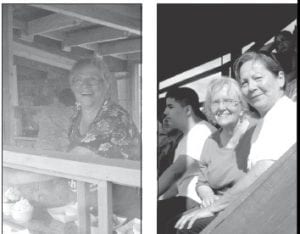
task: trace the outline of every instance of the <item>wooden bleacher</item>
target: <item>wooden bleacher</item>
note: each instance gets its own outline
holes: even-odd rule
[[[215,220],[208,225],[200,234],[292,234],[297,233],[297,219],[296,215],[297,211],[297,183],[297,154],[296,143],[270,168],[253,184],[249,188],[240,198],[240,199],[234,202],[226,209],[217,216]]]

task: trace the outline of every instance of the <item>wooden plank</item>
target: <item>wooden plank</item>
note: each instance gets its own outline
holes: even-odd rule
[[[42,62],[38,61],[31,60],[27,58],[16,56],[14,56],[14,64],[21,66],[27,67],[33,69],[49,73],[49,72],[52,73],[60,74],[62,76],[66,76],[68,72],[68,70],[52,66],[49,65],[45,63],[40,63]]]
[[[36,59],[36,60],[31,59],[27,57],[24,57],[14,56],[14,63],[18,65],[20,65],[34,69],[46,72],[52,72],[60,74],[64,76],[67,75],[68,72],[67,68],[61,67],[57,67],[46,63],[42,63],[41,60]],[[118,73],[125,73],[127,69],[126,66],[127,66],[127,62],[110,56],[105,56],[104,59],[108,66],[110,71],[113,73],[118,77]],[[72,49],[72,54],[76,54],[83,53],[86,51],[81,51],[85,49],[82,49],[77,47]],[[85,53],[85,57],[90,57],[93,55]]]
[[[136,19],[130,18],[120,14],[110,12],[100,4],[78,4],[74,5],[70,4],[33,4],[32,6],[62,14],[73,17],[76,17],[82,20],[102,25],[113,28],[130,32],[141,36],[141,21]]]
[[[105,55],[104,60],[108,66],[110,71],[114,73],[117,72],[126,72],[127,70],[127,61],[122,60],[111,56],[106,56]]]
[[[142,15],[142,11],[141,9],[142,5],[140,4],[102,4],[101,6],[111,12],[117,13],[131,18],[139,19],[140,20],[142,18],[141,13]]]
[[[28,35],[32,35],[44,33],[52,31],[55,31],[74,26],[78,25],[83,21],[77,18],[67,16],[60,14],[55,13],[50,15],[32,20],[27,22],[27,29],[26,34]]]
[[[130,62],[128,65],[131,76],[130,82],[131,82],[130,86],[131,84],[130,90],[134,90],[135,91],[131,93],[131,102],[132,100],[131,109],[132,117],[140,133],[141,131],[141,116],[142,110],[141,99],[142,101],[141,94],[142,96],[141,89],[141,79],[140,75],[139,66],[137,63]]]
[[[91,230],[90,225],[91,225],[90,220],[90,216],[89,207],[87,206],[88,202],[87,203],[88,184],[86,183],[81,181],[77,181],[77,193],[78,211],[79,229],[79,233],[91,234],[90,233]]]
[[[72,59],[53,53],[48,52],[41,49],[30,46],[16,42],[13,42],[13,54],[22,57],[30,59],[36,61],[48,64],[52,66],[58,67],[63,69],[70,70],[73,65],[76,61]]]
[[[110,56],[123,60],[127,60],[127,58],[126,54],[112,54],[114,55],[110,55]]]
[[[127,78],[128,76],[128,72],[116,72],[115,71],[114,76],[116,80],[121,79]]]
[[[34,40],[34,35],[27,35],[23,33],[21,33],[20,38],[25,41],[29,42],[33,42]]]
[[[221,233],[225,234],[234,233],[274,233],[273,231],[280,228],[281,223],[284,218],[291,213],[296,205],[296,150],[295,145],[284,155],[253,184],[242,194],[239,199],[234,202],[226,209],[217,216],[217,217],[202,233],[206,234],[211,233],[216,234]],[[289,222],[290,230],[294,230],[296,224],[295,219]],[[290,233],[288,229],[286,233]]]
[[[27,22],[18,20],[14,18],[13,19],[13,28],[15,28],[19,29],[23,32],[26,32],[27,28]]]
[[[50,32],[43,34],[43,36],[56,40],[62,41],[62,42],[67,39],[66,33],[64,33],[56,31],[57,32]],[[139,60],[140,62],[140,57],[141,56],[137,55],[141,53],[138,53],[134,54],[117,54],[109,55],[122,60]],[[75,47],[71,47],[72,54],[73,52],[74,54],[74,49],[84,49],[97,52],[98,48],[98,45],[96,44],[80,44]],[[89,41],[90,39],[86,38],[88,37],[83,37],[83,40],[85,40]],[[63,47],[63,48],[67,48],[65,44]],[[127,34],[123,32],[125,36]],[[123,37],[126,38],[126,36]],[[95,39],[98,40],[100,39]]]
[[[223,64],[223,65],[201,73],[200,73],[183,78],[183,80],[176,82],[173,84],[167,86],[159,84],[163,87],[159,89],[159,93],[161,94],[168,91],[170,88],[179,87],[206,77],[222,71],[226,67],[230,67],[231,63],[230,62]],[[173,77],[173,78],[183,76],[181,75],[186,76],[186,74],[182,73]],[[170,79],[172,79],[171,77]]]
[[[106,180],[118,184],[136,187],[141,187],[140,174],[140,163],[138,162],[127,160],[116,160],[90,156],[74,155],[65,153],[46,151],[40,151],[41,155],[37,155],[37,150],[22,149],[22,153],[14,147],[5,146],[3,153],[3,166],[48,175],[56,176],[78,180],[96,184],[100,180]],[[31,152],[33,153],[23,153],[24,151]]]
[[[135,61],[141,63],[141,53],[130,53],[132,54],[128,54],[126,55],[127,59],[131,61]]]
[[[43,33],[41,35],[48,38],[61,41],[65,40],[66,36],[64,32],[56,31],[55,32],[51,32]]]
[[[81,56],[86,58],[90,57],[93,57],[94,55],[94,51],[89,50],[82,47],[77,47],[77,46],[75,47],[71,47],[71,51],[72,55],[80,57],[78,56]]]
[[[127,38],[128,34],[126,32],[110,28],[104,27],[96,27],[98,28],[85,29],[78,31],[67,33],[66,34],[66,38],[63,43],[64,46],[78,46],[78,45],[94,43],[99,42],[104,42]]]
[[[295,234],[297,233],[297,226],[294,224],[297,223],[297,204],[296,206],[292,208],[292,209],[288,215],[284,217],[278,226],[272,230],[272,234],[280,234],[284,233]]]
[[[105,181],[101,181],[99,182],[98,183],[98,232],[101,233],[111,234],[113,233],[113,229],[112,216],[113,215],[112,206],[113,201],[112,200],[112,184],[109,182]]]
[[[50,32],[43,34],[42,35],[48,38],[55,39],[53,40],[58,40],[63,42],[67,37],[65,32],[62,32],[57,31],[53,32]],[[93,44],[82,44],[77,46],[80,47],[84,48],[88,50],[95,51],[97,49],[97,45]],[[76,48],[77,47],[73,47],[72,49]]]
[[[141,51],[141,39],[127,39],[125,40],[124,40],[109,42],[101,44],[98,45],[98,53],[103,56],[108,55],[119,54],[123,54],[136,53]]]

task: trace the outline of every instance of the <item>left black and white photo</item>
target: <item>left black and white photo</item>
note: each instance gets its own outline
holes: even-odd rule
[[[142,4],[2,4],[2,169],[2,233],[68,233],[72,234],[107,233],[141,233],[142,225],[142,195],[141,170],[142,152],[141,127],[142,105],[141,101],[142,65]]]

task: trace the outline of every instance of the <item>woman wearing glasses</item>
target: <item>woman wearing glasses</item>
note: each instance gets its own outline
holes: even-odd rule
[[[128,113],[119,105],[112,101],[111,85],[113,77],[103,60],[96,58],[84,59],[77,62],[73,67],[69,76],[70,85],[76,99],[76,112],[72,119],[71,129],[69,134],[70,144],[70,153],[76,154],[85,155],[89,158],[97,158],[101,157],[110,158],[115,158],[127,160],[140,160],[139,145],[139,135],[137,129]],[[140,214],[140,191],[137,189],[119,185],[113,185],[113,212],[119,215],[124,216],[130,219],[135,217],[139,218]],[[95,193],[89,193],[89,197],[88,202],[94,205],[97,201],[97,194]],[[71,186],[74,190],[77,185],[72,180]],[[95,190],[93,184],[90,188],[91,192]]]
[[[69,137],[71,143],[70,148],[72,153],[94,153],[100,156],[111,158],[117,158],[139,160],[139,139],[137,130],[128,113],[120,106],[115,103],[110,99],[111,93],[111,88],[112,76],[103,60],[98,59],[84,59],[75,64],[70,73],[70,82],[72,90],[75,95],[77,103],[77,110],[74,116]]]
[[[218,131],[214,132],[206,141],[203,147],[199,163],[200,169],[196,190],[202,201],[201,206],[203,208],[208,207],[212,204],[240,179],[246,173],[247,163],[247,157],[249,153],[251,138],[250,136],[254,129],[255,118],[249,115],[248,105],[242,95],[238,82],[231,78],[227,77],[223,77],[213,80],[208,86],[204,108],[207,118],[221,127]],[[176,221],[181,217],[177,216],[167,224],[165,233],[175,233],[176,229],[174,228]],[[201,221],[204,227],[215,217],[210,217]],[[243,134],[247,131],[248,134]]]

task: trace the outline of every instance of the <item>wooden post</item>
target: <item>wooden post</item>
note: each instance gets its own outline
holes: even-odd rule
[[[90,234],[91,230],[90,220],[90,216],[89,207],[87,202],[88,184],[84,182],[81,181],[77,181],[77,191],[78,209],[79,229],[79,233],[81,233]]]
[[[112,234],[113,229],[112,225],[112,217],[113,213],[112,208],[112,183],[107,181],[102,181],[98,182],[98,232],[102,234]]]
[[[2,35],[3,43],[2,49],[3,57],[2,65],[3,71],[3,75],[2,79],[3,79],[2,85],[3,85],[2,89],[3,93],[3,143],[9,145],[13,144],[13,120],[12,122],[13,116],[13,105],[12,101],[13,97],[13,92],[16,92],[18,90],[12,90],[12,78],[14,77],[13,70],[13,58],[11,45],[13,37],[12,24],[13,26],[13,12],[12,5],[8,4],[3,4],[2,13],[3,24],[2,22],[3,29],[2,27],[3,37]]]
[[[140,133],[141,129],[141,118],[140,120],[141,114],[141,82],[139,68],[139,64],[135,62],[131,62],[133,63],[129,63],[128,67],[129,73],[130,90],[133,90],[129,99],[131,102],[131,114],[134,121]]]

